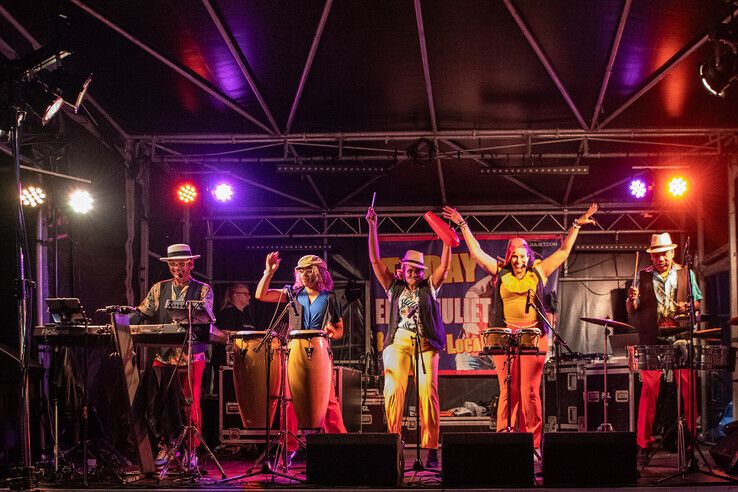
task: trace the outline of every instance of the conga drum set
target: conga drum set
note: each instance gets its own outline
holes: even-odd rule
[[[248,470],[246,474],[229,478],[220,482],[226,483],[260,474],[269,474],[293,480],[297,478],[275,471],[280,469],[286,472],[289,467],[287,456],[287,440],[292,437],[304,448],[304,442],[297,436],[291,435],[287,428],[287,404],[292,401],[299,429],[318,431],[322,426],[329,402],[332,362],[329,341],[324,330],[294,330],[285,335],[276,330],[252,330],[232,333],[230,337],[233,353],[233,375],[237,401],[243,425],[250,429],[264,429],[266,445],[262,455],[254,462],[261,465],[261,471]],[[279,432],[271,439],[270,430],[278,406],[280,410]],[[270,451],[276,447],[274,463],[270,463]]]
[[[511,393],[512,367],[517,357],[522,356],[534,356],[543,355],[539,352],[538,345],[542,332],[537,328],[522,328],[514,331],[510,328],[495,327],[487,329],[482,332],[483,350],[480,354],[489,356],[502,355],[506,357],[505,365],[507,369],[505,380],[505,386],[508,397],[507,410],[507,425],[504,432],[518,431],[511,426],[511,410],[512,406],[510,398]]]

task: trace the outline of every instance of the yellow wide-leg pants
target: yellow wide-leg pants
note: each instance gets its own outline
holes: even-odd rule
[[[407,330],[398,329],[392,344],[385,348],[383,352],[384,374],[385,379],[384,390],[384,401],[389,433],[402,434],[402,421],[409,374],[414,365],[415,357],[415,333]],[[420,404],[419,404],[421,428],[421,448],[437,449],[439,441],[440,407],[438,393],[438,374],[439,352],[428,344],[425,340],[421,340],[421,354],[425,367],[425,374],[421,365],[415,373],[418,374]]]

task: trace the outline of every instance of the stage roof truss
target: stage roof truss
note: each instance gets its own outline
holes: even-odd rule
[[[355,238],[366,237],[364,211],[318,214],[299,214],[279,212],[272,214],[264,211],[256,214],[245,213],[228,216],[207,216],[194,221],[205,221],[212,233],[207,239],[220,240],[276,239],[319,238]],[[571,221],[582,212],[575,210],[542,210],[501,211],[473,211],[467,214],[462,212],[468,222],[485,233],[558,235],[565,234]],[[633,208],[629,209],[615,208],[610,210],[606,207],[601,211],[607,214],[594,228],[584,228],[579,233],[583,235],[642,235],[666,231],[675,233],[684,232],[686,212],[680,209]],[[422,212],[384,212],[379,209],[378,231],[380,235],[398,236],[427,235],[434,234],[421,219]],[[307,225],[313,233],[291,233],[300,224]],[[222,226],[226,223],[231,224],[242,233],[236,234]],[[259,226],[265,223],[273,229],[263,232]],[[277,218],[286,225],[279,227],[274,222]],[[620,225],[625,220],[629,221],[630,227]]]

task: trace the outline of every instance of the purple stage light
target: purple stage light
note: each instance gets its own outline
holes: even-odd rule
[[[221,202],[225,202],[230,200],[233,196],[234,192],[232,186],[227,183],[220,183],[214,187],[212,193],[215,199]]]
[[[642,199],[646,195],[647,187],[643,180],[635,179],[631,181],[629,188],[632,196],[638,199]]]

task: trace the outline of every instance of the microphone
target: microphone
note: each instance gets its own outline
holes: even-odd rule
[[[528,289],[527,293],[525,310],[525,314],[529,314],[530,309],[531,305],[531,289]]]
[[[96,310],[96,313],[116,313],[127,314],[136,311],[136,307],[132,306],[118,305],[111,305]]]
[[[407,314],[406,318],[408,318],[409,319],[414,317],[417,312],[419,308],[419,304],[418,304],[410,310]]]
[[[298,312],[296,306],[294,297],[292,291],[292,286],[288,284],[286,284],[284,288],[287,294],[288,302],[290,305],[295,316],[298,316]]]

